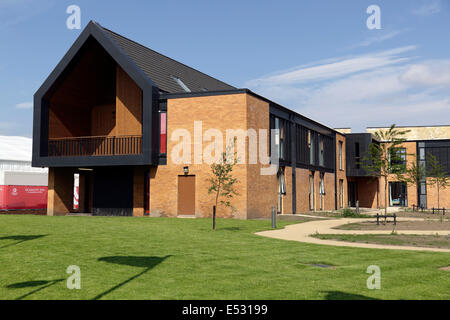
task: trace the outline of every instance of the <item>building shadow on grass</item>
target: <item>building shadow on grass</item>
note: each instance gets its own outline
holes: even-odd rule
[[[326,291],[323,293],[326,293],[325,299],[328,300],[380,300],[375,298],[364,296],[365,295],[354,294],[338,291]]]
[[[0,237],[0,240],[11,240],[16,241],[16,242],[2,246],[0,246],[0,248],[5,248],[11,246],[17,245],[23,242],[37,239],[47,236],[45,235],[12,235],[14,236],[10,236]]]
[[[6,288],[11,289],[17,289],[30,288],[39,287],[27,293],[15,299],[17,300],[21,300],[33,294],[45,289],[58,283],[64,280],[65,279],[57,279],[55,280],[38,280],[23,282],[16,283],[6,286]]]
[[[143,268],[143,270],[137,274],[122,282],[102,293],[93,298],[92,300],[96,300],[100,299],[106,295],[126,284],[134,280],[149,271],[156,266],[161,263],[172,255],[168,255],[163,257],[152,256],[148,257],[144,256],[117,256],[103,257],[98,259],[98,261],[128,266],[135,267]]]

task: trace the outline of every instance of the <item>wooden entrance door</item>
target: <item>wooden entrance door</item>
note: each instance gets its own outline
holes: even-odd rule
[[[182,176],[178,176],[178,215],[195,215],[195,176],[191,175],[186,175]]]

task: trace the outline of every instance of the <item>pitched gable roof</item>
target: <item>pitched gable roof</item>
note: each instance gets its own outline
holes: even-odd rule
[[[123,51],[127,56],[133,60],[136,64],[159,88],[162,91],[170,93],[179,93],[187,91],[174,79],[179,78],[192,92],[230,90],[236,89],[236,88],[168,57],[161,54],[140,44],[122,36],[112,31],[99,26]]]

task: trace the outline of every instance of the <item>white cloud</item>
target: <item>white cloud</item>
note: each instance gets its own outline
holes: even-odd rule
[[[408,46],[372,54],[349,57],[342,57],[330,60],[321,61],[311,66],[302,66],[298,67],[294,70],[275,75],[249,81],[247,85],[254,86],[280,84],[290,84],[309,81],[314,81],[345,76],[354,73],[364,71],[408,61],[410,58],[402,57],[398,57],[398,55],[415,49],[415,46]]]
[[[387,33],[382,30],[376,32],[381,32],[381,34],[369,38],[356,44],[349,47],[348,49],[354,49],[360,47],[365,47],[391,39],[397,36],[402,33],[406,32],[408,30],[399,30],[388,32]]]
[[[25,102],[17,104],[16,103],[16,108],[21,109],[31,109],[33,107],[33,103],[31,102]]]
[[[450,86],[450,61],[431,61],[426,64],[414,64],[409,66],[405,73],[401,75],[401,80],[408,83],[417,85],[430,86]]]
[[[387,51],[348,58],[340,58],[323,61],[294,70],[253,80],[247,82],[248,87],[256,92],[329,126],[338,127],[355,127],[362,131],[365,126],[398,124],[413,125],[442,124],[450,119],[450,60],[416,61],[404,55],[415,47],[406,47]]]
[[[441,1],[439,0],[427,0],[425,4],[424,2],[423,5],[419,7],[413,9],[412,12],[414,15],[423,16],[429,16],[441,12],[442,8]]]

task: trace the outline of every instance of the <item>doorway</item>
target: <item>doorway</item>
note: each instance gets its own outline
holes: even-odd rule
[[[348,185],[348,194],[349,200],[348,198],[349,206],[352,207],[356,207],[356,183],[354,182],[350,182],[349,180]]]
[[[178,215],[195,215],[195,175],[179,175],[178,178]]]
[[[85,169],[81,170],[74,174],[73,204],[73,212],[80,213],[92,213],[92,169]]]
[[[93,172],[93,195],[92,214],[96,216],[133,216],[133,182],[134,168],[130,166],[125,167],[97,167]]]
[[[407,207],[407,187],[406,183],[402,182],[390,182],[389,185],[389,205],[393,207]]]

